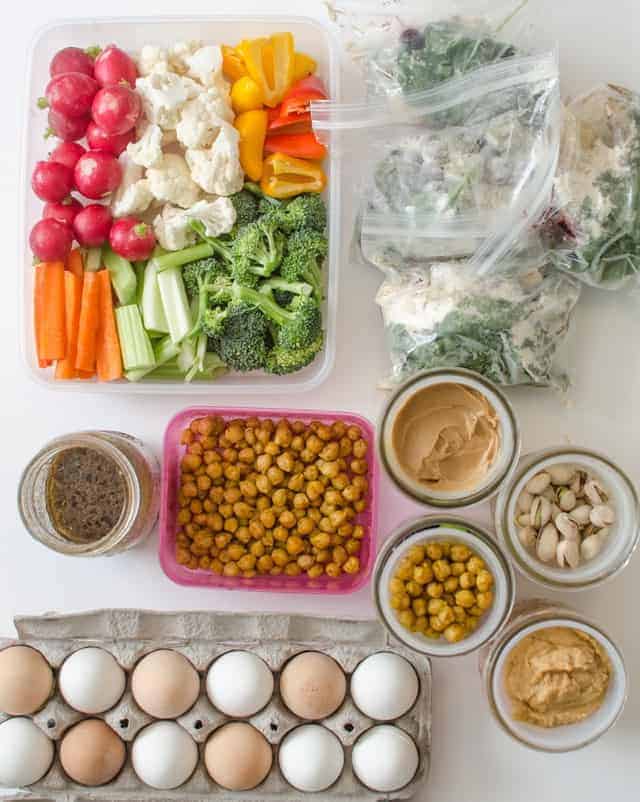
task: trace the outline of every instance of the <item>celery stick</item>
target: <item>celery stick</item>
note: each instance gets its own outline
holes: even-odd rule
[[[168,252],[156,258],[159,271],[163,271],[174,267],[178,267],[191,262],[208,257],[213,255],[213,247],[207,243],[202,243],[197,245],[188,247],[182,250],[173,252]]]
[[[134,270],[135,272],[137,285],[136,290],[136,301],[142,312],[142,300],[143,282],[145,270],[147,262],[145,261],[138,261],[133,263]]]
[[[104,246],[102,252],[103,261],[110,274],[112,284],[119,302],[123,306],[136,303],[136,275],[130,262],[117,254],[108,246]]]
[[[174,343],[179,343],[188,335],[193,326],[193,321],[180,268],[174,267],[157,273],[157,282],[170,336]]]
[[[85,255],[84,269],[89,272],[96,272],[100,270],[102,265],[102,249],[99,247],[87,248]]]
[[[143,325],[139,309],[136,303],[116,308],[115,315],[125,372],[141,369],[151,369],[155,366],[156,361],[152,345]]]
[[[164,336],[164,338],[155,344],[154,349],[155,365],[149,368],[127,371],[125,375],[127,379],[134,382],[138,381],[170,360],[175,359],[181,350],[181,346],[174,343],[169,336]]]
[[[169,333],[169,328],[161,297],[157,279],[158,273],[157,260],[153,259],[148,262],[144,271],[142,285],[141,300],[140,304],[145,327],[148,330],[152,330],[160,332]]]
[[[217,355],[209,352],[206,352],[202,369],[190,378],[193,381],[210,381],[218,378],[227,372],[227,368]],[[158,380],[177,381],[184,380],[185,375],[178,363],[177,359],[174,358],[159,366],[144,376],[143,380]]]

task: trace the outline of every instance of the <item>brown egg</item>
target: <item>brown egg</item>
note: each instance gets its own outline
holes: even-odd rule
[[[280,693],[285,704],[293,713],[304,719],[317,720],[325,718],[337,710],[343,702],[346,691],[346,679],[342,670],[335,660],[328,656],[318,652],[306,652],[298,655],[287,663],[280,677]]]
[[[243,722],[233,722],[223,726],[214,732],[207,742],[204,751],[204,759],[207,770],[213,780],[223,788],[234,791],[250,790],[261,784],[270,771],[273,760],[272,749],[264,736],[250,724]]]
[[[32,647],[17,645],[8,647],[0,652],[0,711],[14,716],[30,715],[44,706],[51,694],[53,686],[53,671],[42,655]]]
[[[93,787],[102,785],[113,780],[120,771],[125,762],[126,752],[124,743],[106,723],[98,719],[87,719],[72,727],[64,736],[61,742],[59,754],[62,767],[71,780],[82,785]]]
[[[177,652],[165,649],[153,652],[144,657],[136,666],[133,672],[131,682],[133,695],[139,706],[151,716],[161,719],[169,719],[179,717],[191,708],[199,695],[200,687],[199,676],[192,664],[182,655]]]

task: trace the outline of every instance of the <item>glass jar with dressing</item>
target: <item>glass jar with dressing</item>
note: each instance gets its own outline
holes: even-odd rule
[[[628,678],[622,654],[604,629],[564,604],[541,599],[527,599],[517,603],[506,626],[479,654],[479,668],[491,712],[497,723],[512,737],[528,747],[545,752],[567,752],[581,748],[595,741],[610,729],[621,715],[628,693]]]
[[[509,402],[501,390],[479,374],[461,369],[439,369],[420,373],[398,388],[386,404],[378,429],[378,443],[381,460],[388,474],[399,489],[416,501],[439,508],[465,507],[487,500],[497,492],[515,470],[520,455],[520,433],[517,419]]]
[[[142,442],[124,433],[108,431],[89,431],[62,436],[51,441],[33,458],[22,475],[18,493],[19,512],[27,531],[37,540],[54,551],[73,556],[99,556],[119,553],[138,544],[150,533],[157,520],[159,504],[160,467],[156,458]]]

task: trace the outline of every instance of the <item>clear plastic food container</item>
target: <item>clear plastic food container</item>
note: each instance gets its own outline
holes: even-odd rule
[[[490,708],[495,720],[509,735],[524,745],[543,752],[568,752],[584,747],[598,739],[614,725],[622,713],[628,693],[628,678],[623,658],[617,647],[603,629],[580,614],[559,603],[540,599],[531,599],[519,603],[514,609],[511,618],[498,637],[479,653],[479,666]],[[611,666],[610,681],[601,706],[587,718],[576,723],[547,728],[516,720],[512,715],[510,701],[503,680],[505,664],[511,650],[529,634],[552,627],[567,627],[585,633],[598,642],[608,656]]]
[[[332,98],[338,99],[340,95],[339,58],[336,45],[329,31],[316,20],[295,16],[226,16],[180,17],[168,18],[145,17],[89,19],[55,23],[40,30],[32,45],[28,71],[28,91],[23,126],[21,189],[21,222],[18,229],[22,256],[23,274],[19,292],[21,350],[30,377],[50,388],[84,392],[200,395],[221,392],[240,394],[292,393],[312,390],[325,380],[333,367],[336,347],[336,322],[340,236],[340,169],[336,149],[329,144],[329,153],[323,164],[328,178],[326,197],[328,213],[329,256],[324,270],[326,299],[324,305],[325,346],[314,362],[299,372],[283,376],[274,376],[260,372],[245,374],[229,374],[215,380],[186,383],[181,381],[99,382],[95,380],[54,381],[52,368],[38,369],[32,326],[33,267],[28,242],[29,231],[41,215],[43,203],[31,192],[30,175],[36,161],[45,158],[53,146],[43,136],[47,126],[46,113],[36,107],[49,79],[48,64],[57,50],[70,45],[84,47],[114,43],[129,51],[137,50],[147,43],[162,45],[184,40],[199,40],[222,44],[234,44],[242,39],[268,35],[280,31],[289,31],[294,35],[297,49],[312,56]]]
[[[355,592],[365,585],[371,573],[376,553],[379,466],[375,452],[374,426],[362,416],[347,412],[308,411],[292,409],[223,408],[219,407],[190,407],[176,414],[169,422],[164,437],[159,540],[159,558],[163,571],[175,583],[187,586],[270,592],[334,595]],[[207,416],[218,416],[228,420],[256,417],[263,419],[301,421],[306,424],[317,421],[330,425],[339,419],[350,425],[359,426],[368,447],[367,456],[369,464],[367,502],[365,511],[358,514],[352,523],[362,525],[365,531],[359,554],[360,570],[352,575],[344,573],[334,579],[325,574],[318,578],[311,578],[304,574],[297,576],[281,576],[258,575],[250,578],[218,575],[203,569],[190,569],[178,563],[176,557],[176,542],[180,462],[185,450],[181,442],[182,433],[195,419]]]

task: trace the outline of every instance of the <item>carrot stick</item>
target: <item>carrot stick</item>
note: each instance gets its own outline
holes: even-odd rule
[[[93,372],[95,370],[97,343],[97,336],[99,324],[100,282],[96,273],[86,272],[83,282],[75,366],[77,370]]]
[[[93,378],[95,374],[95,371],[88,371],[76,370],[76,378],[83,380],[87,380]]]
[[[42,337],[45,297],[45,287],[44,285],[45,271],[40,269],[41,265],[35,266],[34,289],[34,331],[37,357],[39,367],[45,368],[51,365],[51,360],[42,358]]]
[[[82,293],[82,279],[75,274],[66,270],[64,275],[65,287],[65,307],[67,352],[65,358],[57,362],[55,372],[55,379],[71,379],[76,378],[77,372],[75,368],[76,353]]]
[[[75,275],[81,280],[83,279],[84,271],[84,267],[82,251],[78,248],[75,248],[70,251],[65,269]]]
[[[98,379],[102,381],[110,381],[121,378],[123,374],[123,370],[120,346],[114,315],[110,273],[107,269],[97,272],[100,283],[100,301],[99,324],[97,344],[97,371]]]
[[[64,264],[60,262],[47,262],[39,264],[37,270],[43,272],[43,295],[41,311],[42,320],[40,342],[40,357],[45,360],[65,359],[66,351],[65,304],[64,275]]]

